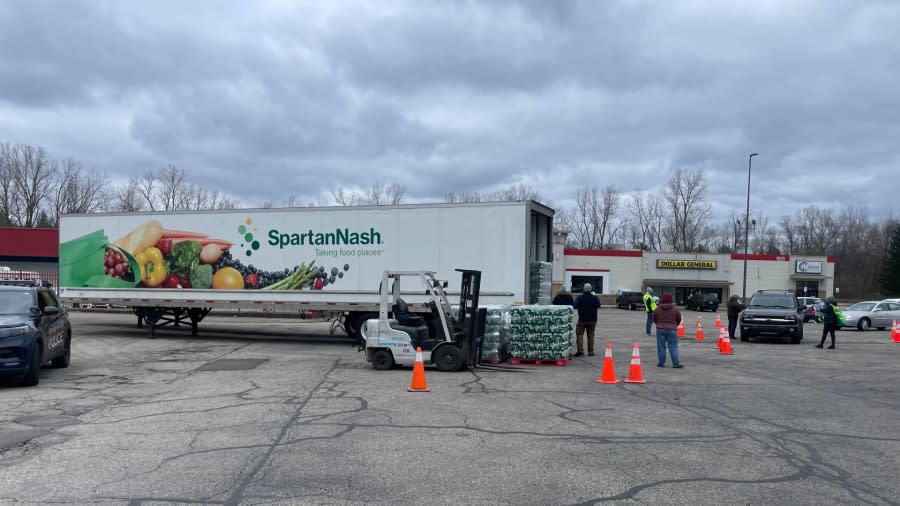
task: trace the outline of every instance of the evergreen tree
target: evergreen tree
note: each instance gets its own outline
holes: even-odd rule
[[[900,294],[900,224],[895,229],[891,243],[883,262],[881,285],[884,294],[896,296]]]

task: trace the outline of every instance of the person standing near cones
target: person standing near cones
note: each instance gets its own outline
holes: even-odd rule
[[[727,307],[728,325],[729,338],[733,341],[736,337],[735,335],[739,314],[747,307],[741,303],[737,294],[731,294]]]
[[[651,287],[647,287],[646,291],[642,299],[645,307],[645,311],[647,315],[646,324],[646,333],[648,336],[651,335],[651,327],[652,329],[654,311],[657,309],[657,305],[653,297],[653,290]]]
[[[682,320],[682,315],[673,302],[673,296],[669,293],[665,293],[662,297],[660,305],[652,314],[653,321],[656,325],[657,348],[658,354],[658,367],[665,367],[667,347],[672,360],[673,368],[681,368],[684,366],[680,363],[678,351],[678,339],[676,333],[676,329],[678,325]]]
[[[830,331],[831,339],[831,344],[827,349],[835,349],[835,332],[838,327],[838,317],[835,308],[837,302],[834,297],[828,297],[824,308],[822,311],[822,315],[824,324],[820,343],[815,346],[818,348],[823,348],[827,335]]]
[[[598,319],[598,309],[602,306],[598,297],[592,293],[592,287],[590,283],[585,283],[583,287],[583,293],[575,299],[572,305],[578,312],[578,321],[576,325],[576,352],[574,356],[578,357],[584,355],[584,349],[582,339],[583,334],[587,331],[587,347],[589,356],[594,356],[594,348],[595,330]]]

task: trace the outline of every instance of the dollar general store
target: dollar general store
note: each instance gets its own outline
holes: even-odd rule
[[[564,284],[577,292],[583,284],[589,282],[597,293],[614,296],[623,291],[642,291],[651,286],[656,296],[671,292],[677,304],[682,304],[689,295],[697,291],[716,294],[720,301],[727,300],[731,294],[743,294],[744,254],[690,254],[646,252],[639,250],[586,250],[566,248],[557,243],[554,256],[554,292]],[[747,259],[747,296],[761,289],[781,289],[793,291],[797,296],[824,297],[834,295],[834,258],[830,256],[805,256],[748,254]]]

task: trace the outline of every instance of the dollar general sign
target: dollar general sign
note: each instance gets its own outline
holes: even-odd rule
[[[687,260],[663,259],[657,259],[657,268],[676,269],[687,269],[710,270],[717,270],[717,261]]]

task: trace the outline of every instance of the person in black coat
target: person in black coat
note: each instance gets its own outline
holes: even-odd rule
[[[740,302],[737,294],[731,294],[727,307],[727,314],[729,327],[729,339],[733,340],[737,337],[735,336],[739,313],[747,307]]]
[[[823,348],[827,335],[830,331],[831,339],[831,344],[827,349],[835,349],[835,332],[838,327],[838,319],[835,310],[837,303],[835,297],[827,297],[825,306],[822,311],[823,323],[824,323],[822,335],[820,343],[815,346],[818,348]]]
[[[594,350],[595,330],[598,319],[598,311],[601,306],[601,301],[596,295],[592,293],[592,287],[589,283],[585,283],[583,287],[583,293],[574,300],[573,307],[577,309],[578,317],[578,321],[576,325],[576,353],[573,355],[577,357],[583,356],[582,337],[586,330],[587,336],[587,347],[589,356],[594,356]]]
[[[563,285],[557,295],[553,298],[552,303],[554,305],[561,305],[572,306],[574,302],[574,299],[572,295],[569,291],[567,286]]]

